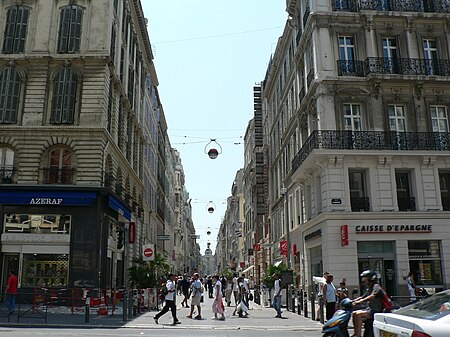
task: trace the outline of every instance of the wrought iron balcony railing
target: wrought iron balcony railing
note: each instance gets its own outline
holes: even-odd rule
[[[364,72],[366,76],[370,74],[388,74],[411,75],[423,75],[446,76],[450,76],[450,61],[441,59],[429,60],[421,59],[401,58],[368,57],[364,62]]]
[[[333,11],[340,11],[353,12],[357,12],[358,10],[358,4],[357,0],[332,0],[332,3]]]
[[[302,87],[299,91],[299,102],[301,103],[303,99],[305,96],[305,87]]]
[[[313,67],[309,72],[307,76],[307,81],[308,89],[310,85],[314,79],[315,75]]]
[[[75,169],[69,168],[65,168],[49,167],[51,168],[46,168],[42,169],[43,173],[43,184],[74,184],[74,179],[76,171]]]
[[[4,167],[0,167],[0,184],[9,184],[13,183],[13,177],[16,170],[13,166],[2,166]]]
[[[352,212],[366,212],[370,211],[370,205],[369,198],[367,197],[352,197],[350,198],[351,208]]]
[[[292,162],[292,171],[297,170],[312,151],[316,149],[333,150],[369,150],[384,151],[388,150],[399,151],[450,151],[450,133],[426,132],[402,132],[380,131],[355,131],[333,130],[325,130],[317,131],[312,132],[295,157]]]
[[[363,10],[390,11],[420,12],[427,12],[446,13],[450,13],[450,5],[447,0],[360,0],[360,9]]]
[[[349,76],[364,77],[364,63],[363,61],[349,60],[338,60],[337,63],[338,71],[338,75],[341,76]]]
[[[442,196],[441,199],[443,210],[444,211],[450,211],[450,197]],[[442,191],[441,192],[442,194]]]
[[[399,211],[416,211],[416,206],[415,197],[402,197],[398,196],[397,199],[398,203],[398,207]]]

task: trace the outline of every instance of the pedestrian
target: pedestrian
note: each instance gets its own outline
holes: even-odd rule
[[[188,303],[189,295],[190,297],[189,291],[190,287],[190,283],[187,278],[187,276],[188,275],[184,274],[182,279],[177,283],[179,283],[179,287],[184,298],[182,302],[181,303],[182,307],[186,307],[187,308],[189,307]]]
[[[202,319],[200,301],[203,294],[203,287],[201,282],[199,279],[199,275],[200,274],[196,273],[193,276],[193,281],[191,287],[191,309],[190,314],[185,317],[189,318],[193,318],[194,309],[197,307],[198,313],[198,315],[194,317],[194,319],[198,319],[198,320]]]
[[[243,272],[242,276],[243,280],[243,286],[245,289],[244,295],[245,297],[245,302],[248,303],[249,303],[249,295],[250,291],[249,284],[249,280]]]
[[[225,295],[225,301],[227,304],[227,306],[231,306],[231,295],[233,291],[233,281],[231,277],[228,277],[226,282]]]
[[[323,287],[323,292],[324,304],[326,308],[326,320],[330,320],[333,316],[335,312],[336,308],[336,289],[333,283],[332,284],[333,279],[333,275],[329,274],[328,274],[326,278],[326,283]]]
[[[222,293],[223,297],[225,297],[225,293],[227,281],[226,277],[223,274],[222,277],[221,276],[220,281],[222,285]]]
[[[346,280],[344,279],[340,282],[340,286],[336,291],[336,292],[338,299],[338,306],[343,299],[348,298],[348,290],[346,287]]]
[[[8,310],[8,315],[10,315],[14,313],[16,301],[16,297],[18,290],[18,279],[16,275],[15,276],[15,271],[14,269],[10,269],[9,274],[9,276],[7,280],[5,292],[5,304]]]
[[[212,310],[214,314],[214,318],[212,319],[224,321],[225,319],[224,310],[225,310],[223,302],[222,286],[222,282],[220,280],[218,275],[214,275],[212,278],[212,283],[214,286],[214,299],[212,307]],[[219,319],[218,314],[222,315]]]
[[[408,291],[410,295],[410,302],[414,302],[416,299],[416,286],[414,280],[414,276],[412,272],[409,272],[407,279],[407,283]]]
[[[167,287],[165,298],[165,303],[163,309],[154,316],[154,320],[156,324],[158,324],[158,320],[161,316],[165,314],[166,314],[170,309],[172,314],[173,320],[173,325],[182,323],[178,320],[178,319],[176,315],[175,292],[176,294],[175,275],[171,273],[170,272],[169,277],[165,285],[166,289]]]
[[[233,274],[233,280],[232,278],[233,285],[232,290],[233,288],[233,294],[235,301],[235,306],[237,306],[239,301],[239,291],[238,274],[236,273]]]
[[[281,308],[282,290],[280,277],[278,273],[274,273],[273,275],[274,281],[274,288],[273,307],[277,313],[276,318],[283,318],[281,314]]]
[[[319,283],[319,291],[317,295],[319,299],[322,298],[323,298],[323,287],[326,282],[326,278],[329,273],[328,271],[325,271],[323,274],[321,281]],[[317,309],[316,314],[316,321],[320,321],[321,319],[321,312],[320,305]],[[320,277],[317,278],[320,279]]]
[[[207,278],[207,284],[208,296],[209,298],[213,298],[213,292],[214,288],[212,282],[212,277],[209,275]]]

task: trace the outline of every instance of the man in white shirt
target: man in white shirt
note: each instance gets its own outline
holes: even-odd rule
[[[165,296],[165,304],[162,310],[154,316],[154,320],[156,324],[158,324],[158,320],[159,318],[170,310],[171,310],[172,315],[173,319],[173,324],[179,324],[181,323],[176,316],[175,291],[176,293],[175,279],[175,275],[171,273],[170,275],[169,273],[169,278],[166,283],[165,287],[167,288],[167,293]]]
[[[192,291],[191,298],[191,310],[190,314],[185,317],[189,318],[193,318],[193,317],[192,317],[195,307],[197,307],[198,313],[198,315],[194,317],[194,318],[199,320],[202,319],[201,312],[201,308],[200,301],[203,294],[201,281],[199,279],[199,275],[200,274],[196,273],[193,276],[193,281],[191,287]]]
[[[278,273],[274,273],[276,274],[273,274],[274,282],[274,288],[273,307],[277,313],[276,318],[283,318],[281,315],[281,302],[282,292],[281,281]]]
[[[236,273],[234,273],[232,281],[233,283],[233,293],[235,301],[235,306],[239,305],[238,304],[239,298],[239,289],[238,278]]]
[[[246,303],[249,304],[249,296],[250,292],[249,285],[249,280],[243,272],[242,276],[243,280],[243,286],[245,290],[244,294]],[[249,305],[248,305],[249,309],[250,309]]]

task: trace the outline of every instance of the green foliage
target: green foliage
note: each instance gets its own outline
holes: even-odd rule
[[[233,277],[233,273],[230,269],[226,269],[222,271],[221,274],[221,276],[222,274],[225,278],[230,279]]]
[[[165,257],[159,254],[155,254],[155,260],[149,262],[145,261],[140,257],[133,259],[133,266],[128,269],[129,273],[129,278],[128,282],[130,287],[143,288],[150,288],[159,287],[159,281],[162,276],[168,273],[170,269],[170,265],[167,261]]]
[[[273,265],[269,265],[269,266],[263,278],[262,279],[262,283],[272,288],[274,284],[274,279],[272,275],[275,273],[278,273],[281,277],[281,273],[286,270],[287,270],[287,268],[286,264],[282,263],[277,266]]]

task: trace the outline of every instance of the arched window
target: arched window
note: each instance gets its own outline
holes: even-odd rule
[[[0,147],[0,183],[11,183],[14,171],[14,151],[7,147]]]
[[[17,70],[13,67],[5,67],[0,73],[0,123],[17,123],[17,116],[19,105],[19,101],[21,89],[21,78]]]
[[[65,67],[59,71],[55,77],[53,91],[52,109],[51,118],[51,123],[58,124],[70,124],[74,123],[74,119],[76,103],[77,87],[77,76],[70,67]]]
[[[72,5],[62,7],[60,15],[60,23],[58,43],[58,53],[78,53],[80,50],[81,32],[83,17],[83,10],[80,6]]]
[[[2,52],[6,54],[14,53],[15,54],[24,52],[29,14],[29,8],[23,6],[17,5],[8,8],[6,14],[6,22]]]
[[[72,166],[73,162],[73,152],[66,148],[56,148],[51,150],[49,156],[49,166],[46,171],[44,182],[48,184],[73,184],[73,170]]]

